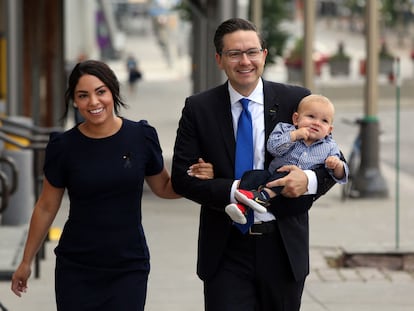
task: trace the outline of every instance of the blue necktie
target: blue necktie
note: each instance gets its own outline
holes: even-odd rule
[[[235,168],[235,178],[240,179],[245,171],[252,170],[253,168],[253,160],[254,154],[253,141],[253,137],[252,120],[251,115],[248,109],[248,105],[250,100],[246,98],[242,98],[240,102],[243,108],[239,118],[238,123],[236,138]],[[234,223],[242,233],[246,233],[254,221],[254,214],[253,210],[249,208],[247,216],[247,224],[242,224]]]

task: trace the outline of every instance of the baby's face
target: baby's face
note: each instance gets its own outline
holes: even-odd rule
[[[294,124],[299,128],[307,127],[309,134],[309,139],[314,140],[322,139],[323,138],[330,134],[333,128],[333,114],[334,112],[331,106],[324,103],[316,102],[309,102],[300,106],[299,110],[294,117]]]

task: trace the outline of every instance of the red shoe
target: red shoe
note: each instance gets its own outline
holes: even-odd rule
[[[269,203],[266,198],[263,197],[260,192],[254,190],[250,191],[241,189],[237,189],[234,194],[235,198],[238,202],[243,204],[247,206],[260,213],[264,213],[267,212],[267,209],[264,207],[269,205]]]
[[[225,211],[234,222],[241,224],[245,224],[247,223],[246,214],[247,216],[247,211],[246,207],[241,204],[232,203],[226,206]]]

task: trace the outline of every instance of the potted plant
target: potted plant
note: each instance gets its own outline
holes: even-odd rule
[[[294,45],[288,56],[285,59],[285,65],[287,69],[288,79],[288,81],[301,81],[303,76],[303,48],[304,42],[303,38],[300,38],[296,40]]]
[[[328,61],[329,65],[330,71],[331,76],[345,75],[349,75],[350,73],[350,60],[351,60],[350,56],[346,54],[344,50],[344,45],[341,41],[338,45],[338,49],[336,53],[331,56]]]
[[[304,38],[298,38],[295,42],[293,47],[289,53],[287,57],[285,57],[284,62],[287,69],[288,77],[288,81],[301,81],[303,76],[303,67],[304,45]],[[326,63],[328,59],[327,54],[315,48],[312,53],[312,58],[314,65],[314,71],[316,75],[320,76],[322,71],[322,66]]]
[[[392,73],[393,73],[393,69],[394,57],[389,51],[385,42],[382,42],[379,54],[379,74],[384,74],[388,75]]]
[[[378,74],[384,74],[388,76],[392,75],[393,73],[393,69],[394,57],[389,51],[385,42],[382,42],[381,47],[379,53],[379,63]],[[366,72],[366,59],[362,59],[360,62],[360,74],[365,76]]]

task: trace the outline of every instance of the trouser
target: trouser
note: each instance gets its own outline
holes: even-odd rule
[[[305,280],[295,281],[278,227],[277,221],[273,221],[275,227],[273,231],[262,235],[243,235],[237,228],[233,229],[229,240],[228,247],[218,270],[214,277],[204,282],[205,311],[298,311],[300,307],[302,294]]]
[[[260,186],[264,186],[265,184],[269,182],[286,176],[289,172],[279,172],[275,171],[272,173],[266,170],[252,170],[245,172],[242,176],[240,184],[240,189],[251,190],[257,190]],[[283,190],[283,186],[278,186],[269,188],[274,192],[279,195],[282,190]]]

